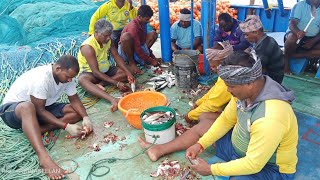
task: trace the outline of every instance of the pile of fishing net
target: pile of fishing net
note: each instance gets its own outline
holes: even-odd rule
[[[23,45],[32,44],[47,37],[66,37],[70,35],[80,34],[83,32],[87,32],[91,16],[101,3],[99,4],[95,3],[90,0],[57,0],[53,1],[47,0],[0,0],[0,26],[1,30],[0,35],[0,44],[15,45]]]
[[[17,179],[21,180],[26,179],[32,179],[36,178],[41,179],[49,179],[39,168],[40,164],[37,156],[31,145],[25,135],[20,129],[16,130],[9,127],[5,124],[0,117],[0,162],[1,166],[0,173],[0,179]],[[46,140],[44,143],[49,150],[54,144],[59,134],[59,131],[53,131],[51,134],[51,138]]]

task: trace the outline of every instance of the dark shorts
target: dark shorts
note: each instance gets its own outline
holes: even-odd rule
[[[124,52],[123,53],[121,46],[121,42],[118,47],[118,54],[127,62],[128,62],[128,58]],[[134,51],[134,58],[135,62],[143,66],[144,64],[145,66],[145,61],[139,58],[137,54]],[[150,52],[146,44],[142,44],[144,45],[141,45],[142,50],[149,56],[150,56]]]
[[[208,164],[213,164],[219,162],[229,162],[229,161],[241,158],[235,151],[232,145],[231,138],[232,132],[232,128],[228,133],[216,142],[216,156],[218,157],[214,157],[208,160]],[[294,178],[294,174],[288,174],[280,173],[279,170],[278,166],[269,164],[266,164],[264,168],[258,173],[249,175],[237,176],[232,176],[237,180],[250,180],[261,179],[280,180],[293,180]]]
[[[299,43],[297,51],[298,50],[304,50],[304,51],[313,49],[313,47],[320,43],[320,42],[315,43],[310,49],[307,49],[302,47],[305,43],[306,41],[313,38],[314,37],[310,37],[306,36],[302,38]],[[287,39],[289,34],[293,32],[289,31],[287,32],[286,33],[284,37],[284,43]]]
[[[123,29],[119,30],[114,30],[111,35],[111,38],[114,43],[115,47],[118,48],[118,43],[119,43],[122,30]]]
[[[20,129],[22,126],[21,121],[17,116],[15,112],[15,110],[18,104],[22,102],[15,102],[13,103],[7,103],[1,106],[0,109],[0,115],[3,120],[5,124],[14,129]],[[55,117],[60,118],[64,116],[63,109],[66,104],[64,103],[55,103],[53,104],[44,108],[55,116]],[[39,122],[41,121],[38,116]]]

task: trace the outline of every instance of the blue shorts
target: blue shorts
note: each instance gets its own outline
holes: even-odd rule
[[[229,161],[241,158],[235,151],[231,142],[232,128],[229,132],[216,142],[216,158],[215,156],[207,161],[210,164],[214,164],[218,162],[229,162]],[[293,180],[295,174],[288,174],[280,173],[279,170],[278,166],[270,164],[266,164],[264,168],[259,172],[255,174],[238,176],[231,176],[233,177],[237,180],[249,180],[262,179],[283,180]]]
[[[124,52],[122,51],[121,44],[119,44],[118,49],[118,53],[124,60],[128,62],[128,59]],[[134,58],[135,62],[136,62],[141,65],[143,66],[145,63],[145,61],[140,59],[136,53],[134,53]],[[141,46],[142,50],[149,56],[150,56],[150,52],[146,44],[145,44]]]
[[[7,103],[1,106],[0,109],[0,115],[3,120],[5,124],[14,129],[20,129],[22,126],[21,119],[18,118],[15,112],[15,110],[18,104],[22,102],[15,102],[13,103]],[[55,117],[60,118],[64,116],[63,109],[66,104],[64,103],[55,103],[53,104],[44,108],[55,116]],[[40,121],[41,123],[41,119],[37,116]]]

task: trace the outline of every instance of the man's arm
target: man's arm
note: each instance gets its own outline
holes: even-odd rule
[[[213,124],[211,127],[198,141],[204,149],[205,149],[210,146],[215,142],[225,135],[231,128],[233,128],[237,121],[237,111],[236,98],[232,97],[225,109]]]
[[[70,104],[75,111],[83,118],[86,116],[88,116],[88,115],[85,108],[80,100],[79,96],[76,93],[75,95],[69,96],[68,97],[68,98],[70,102]]]
[[[138,56],[141,59],[146,62],[150,62],[151,63],[156,60],[147,55],[141,47],[141,43],[139,38],[139,34],[137,33],[137,29],[134,28],[138,28],[133,26],[129,28],[128,27],[128,31],[132,37],[134,42],[134,51]]]
[[[240,29],[239,26],[236,31],[238,37],[240,37],[239,42],[240,40],[240,43],[233,46],[233,50],[235,51],[239,50],[243,50],[247,49],[250,45],[250,44],[245,38],[243,33]]]
[[[201,39],[202,41],[202,37],[197,37],[197,39],[196,37],[194,41],[193,48],[194,50],[198,49],[199,45],[200,46],[202,42]]]
[[[46,124],[51,124],[57,126],[62,129],[64,129],[65,125],[65,123],[56,118],[54,115],[45,109],[46,99],[39,99],[31,95],[30,96],[31,102],[34,104],[37,114]]]
[[[82,54],[86,59],[89,65],[91,70],[94,77],[102,81],[104,81],[110,83],[114,85],[117,85],[118,82],[115,80],[114,80],[105,74],[100,71],[98,65],[97,59],[96,58],[96,54],[93,48],[89,45],[83,45],[80,49]]]
[[[134,6],[133,8],[132,1],[133,0],[127,0],[127,1],[129,5],[129,10],[130,10],[129,12],[129,16],[131,20],[135,18],[137,15],[137,10]]]
[[[176,44],[176,40],[174,39],[172,39],[171,42],[171,48],[173,52],[178,50],[178,48]]]
[[[193,49],[195,50],[199,48],[199,47],[202,43],[203,34],[202,33],[202,27],[200,23],[201,22],[199,22],[195,20],[193,21],[194,23],[193,22],[194,26],[193,24],[194,30],[194,35],[195,39],[194,37]]]
[[[246,154],[246,156],[242,158],[234,160],[224,163],[218,163],[211,165],[211,171],[213,175],[224,176],[232,176],[253,174],[258,173],[266,164],[276,150],[280,143],[286,130],[289,128],[285,126],[278,120],[267,119],[261,118],[263,119],[256,120],[251,126],[250,140]]]
[[[219,45],[218,42],[222,42],[223,40],[221,34],[222,33],[219,27],[215,32],[214,38],[213,41],[213,45],[214,43],[213,47],[216,47],[214,46]]]
[[[297,25],[298,25],[299,20],[295,19],[291,19],[289,22],[289,28],[291,32],[298,36],[299,33],[303,32],[303,31],[299,29]]]
[[[89,31],[89,33],[87,34],[92,35],[94,32],[94,26],[97,21],[102,18],[106,16],[108,12],[108,5],[109,4],[105,3],[99,7],[92,16],[90,20]]]
[[[117,50],[114,45],[112,41],[111,46],[110,50],[111,52],[111,53],[114,58],[114,61],[115,59],[117,65],[125,72],[128,78],[129,82],[130,83],[134,82],[135,81],[133,76],[131,72],[128,69],[124,62],[123,58],[119,55]],[[132,82],[130,82],[131,80]]]

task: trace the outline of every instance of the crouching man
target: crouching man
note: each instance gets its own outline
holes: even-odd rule
[[[22,129],[35,151],[39,159],[40,165],[43,170],[50,179],[62,179],[67,172],[58,166],[51,158],[47,152],[42,142],[41,134],[50,130],[59,129],[63,129],[67,131],[73,136],[79,136],[84,133],[90,133],[92,130],[92,125],[87,113],[77,94],[76,85],[72,80],[79,72],[79,67],[77,59],[72,56],[68,55],[66,56],[61,56],[56,63],[37,67],[26,72],[19,77],[13,84],[6,95],[0,108],[0,115],[6,125],[14,129]],[[56,103],[64,91],[67,94],[70,104]],[[83,119],[82,125],[74,124]]]

